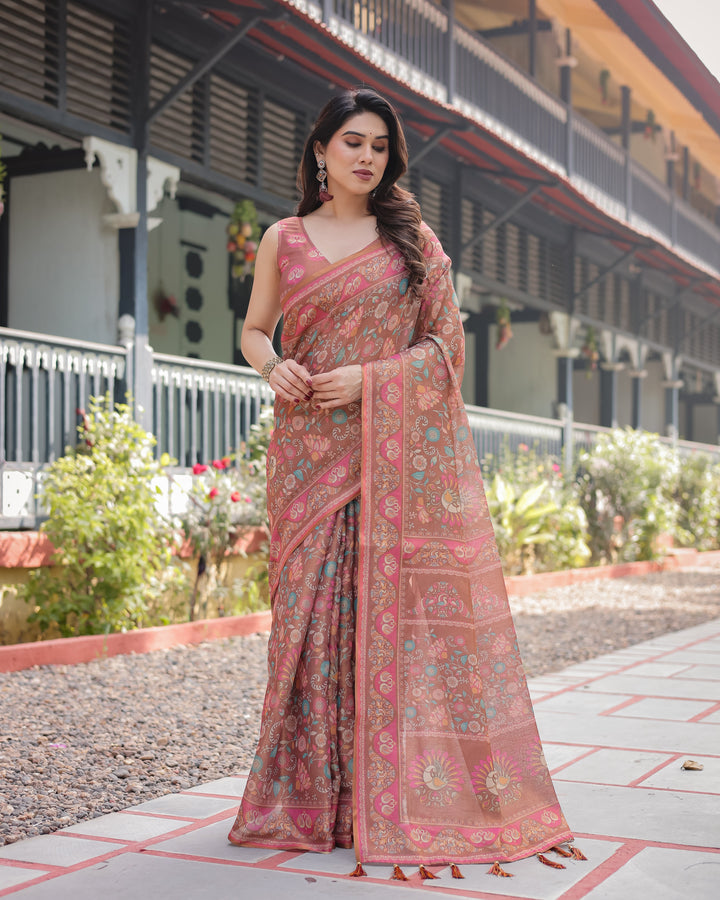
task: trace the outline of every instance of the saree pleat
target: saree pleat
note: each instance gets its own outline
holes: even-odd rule
[[[272,624],[268,650],[269,681],[263,711],[259,743],[240,810],[229,839],[233,843],[324,851],[352,845],[352,764],[354,713],[354,662],[358,500],[354,500],[316,526],[303,543],[296,548],[284,568],[273,603]]]
[[[459,387],[464,361],[464,337],[447,257],[430,229],[423,225],[427,277],[418,296],[410,296],[402,255],[378,241],[333,265],[321,256],[296,218],[280,221],[278,250],[283,316],[283,356],[301,362],[313,374],[352,364],[363,365],[362,402],[325,412],[275,399],[275,426],[268,453],[269,577],[273,617],[269,654],[269,680],[257,753],[230,841],[237,844],[322,851],[352,846],[361,862],[418,863],[490,863],[528,857],[572,838],[554,790],[537,731],[475,449]]]

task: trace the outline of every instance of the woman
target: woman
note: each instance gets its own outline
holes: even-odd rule
[[[242,845],[321,851],[353,846],[362,862],[471,863],[519,859],[571,840],[544,761],[523,672],[474,447],[459,391],[465,344],[447,258],[412,197],[395,184],[408,167],[405,139],[393,108],[372,90],[357,90],[336,97],[323,109],[305,148],[298,179],[303,194],[296,217],[279,221],[266,232],[259,249],[252,295],[242,337],[243,354],[274,388],[276,424],[268,457],[268,502],[271,527],[270,578],[273,618],[269,647],[269,678],[258,749],[230,841]],[[283,315],[282,358],[276,357],[270,338]]]

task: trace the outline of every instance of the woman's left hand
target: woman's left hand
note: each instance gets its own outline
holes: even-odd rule
[[[361,399],[362,395],[362,365],[350,365],[337,368],[329,372],[317,374],[311,376],[313,394],[311,402],[315,409],[331,409],[342,406]]]

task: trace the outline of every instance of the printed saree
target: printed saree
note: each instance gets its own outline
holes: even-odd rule
[[[270,578],[273,618],[269,647],[269,680],[258,748],[230,841],[244,845],[324,851],[354,845],[358,860],[369,863],[474,863],[516,860],[572,839],[557,800],[538,736],[473,443],[459,388],[464,352],[463,332],[450,275],[450,262],[430,228],[423,226],[428,275],[418,299],[409,297],[401,254],[377,241],[337,263],[329,263],[308,238],[300,218],[280,222],[278,255],[283,313],[283,353],[316,372],[356,363],[363,364],[363,402],[325,413],[276,400],[276,422],[268,458],[268,499],[271,528]]]

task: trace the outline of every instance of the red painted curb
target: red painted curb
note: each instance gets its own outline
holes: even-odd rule
[[[663,560],[630,562],[612,565],[589,567],[519,576],[507,576],[506,583],[508,593],[515,596],[524,596],[537,591],[605,578],[618,578],[645,574],[661,571],[678,570],[692,566],[713,564],[720,561],[720,550],[699,552],[691,548],[679,548],[670,552]]]
[[[0,646],[0,674],[43,665],[71,665],[123,654],[142,653],[184,644],[195,644],[224,637],[241,636],[270,629],[271,619],[270,610],[257,613],[150,628],[115,634],[67,638],[4,646]],[[643,561],[521,576],[510,576],[506,580],[509,595],[520,596],[545,589],[604,578],[617,578],[720,562],[720,551],[707,551],[700,553],[691,549],[675,550],[662,561]]]
[[[32,568],[50,564],[55,549],[47,536],[36,531],[18,531],[14,532],[2,531],[0,535],[0,568]]]
[[[12,645],[0,646],[0,672],[6,673],[43,665],[72,665],[117,655],[148,652],[184,644],[194,644],[226,637],[246,635],[270,629],[271,615],[270,610],[257,613],[142,629],[121,633],[66,638]]]
[[[55,548],[45,534],[37,531],[0,531],[0,568],[34,568],[51,564]],[[266,528],[258,526],[246,530],[240,534],[232,549],[233,554],[257,552],[270,539]],[[176,554],[182,558],[189,558],[195,554],[189,541],[185,541]]]

